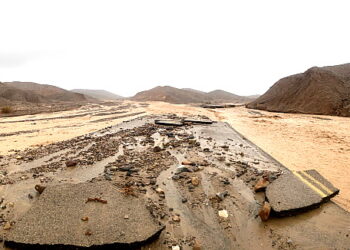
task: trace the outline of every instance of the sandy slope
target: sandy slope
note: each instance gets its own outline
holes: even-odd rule
[[[341,190],[340,195],[333,199],[340,205],[350,211],[350,183],[347,178],[350,174],[350,141],[349,118],[293,114],[284,114],[250,110],[242,107],[236,108],[211,110],[185,105],[178,105],[159,102],[151,102],[148,107],[143,106],[136,103],[126,108],[120,108],[128,114],[145,111],[150,114],[176,113],[180,115],[193,114],[206,115],[215,120],[227,121],[237,130],[290,169],[299,170],[315,168],[326,177]],[[25,133],[9,136],[0,136],[0,154],[9,154],[11,149],[24,149],[31,146],[48,144],[57,141],[69,139],[81,135],[142,115],[135,115],[128,117],[118,118],[119,114],[113,114],[95,117],[95,113],[114,112],[118,107],[102,106],[99,107],[83,107],[77,110],[60,112],[52,114],[41,114],[33,116],[25,116],[2,119],[0,121],[10,121],[28,119],[37,119],[79,114],[87,114],[76,118],[8,123],[0,123],[0,133],[9,133],[20,131],[41,130],[33,133]],[[90,122],[103,118],[111,118],[110,120],[95,122]]]

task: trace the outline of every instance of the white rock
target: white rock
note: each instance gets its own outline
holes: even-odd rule
[[[180,250],[180,246],[172,246],[172,250]]]
[[[219,210],[218,213],[219,216],[223,218],[228,218],[228,214],[227,210]]]

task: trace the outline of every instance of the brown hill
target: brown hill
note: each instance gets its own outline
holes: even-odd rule
[[[77,93],[72,92],[52,85],[41,84],[30,82],[12,82],[8,83],[4,83],[7,85],[26,92],[27,93],[35,94],[42,98],[43,100],[48,101],[69,101],[67,102],[75,101],[73,102],[80,101],[85,101],[88,99],[83,94]]]
[[[197,103],[210,103],[229,102],[233,103],[251,101],[252,99],[236,95],[220,90],[213,91],[208,93],[188,88],[180,89],[168,86],[159,86],[149,90],[143,91],[136,94],[131,100],[140,101],[160,101],[178,104]]]
[[[137,93],[134,97],[130,99],[137,101],[160,101],[178,104],[193,103],[198,103],[210,101],[211,99],[206,96],[206,94],[198,93],[192,91],[181,89],[176,88],[168,86],[159,86],[148,90]]]
[[[255,99],[253,98],[251,98],[237,95],[230,93],[226,91],[220,90],[213,90],[215,91],[208,92],[207,95],[208,96],[214,100],[216,101],[223,102],[231,102],[242,103],[246,103],[251,101]]]
[[[256,100],[247,105],[248,108],[252,108],[280,112],[289,112],[315,114],[350,116],[350,64],[324,67],[313,67],[303,73],[289,76],[278,81],[263,95]]]

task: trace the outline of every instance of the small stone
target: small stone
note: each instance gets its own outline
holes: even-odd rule
[[[172,250],[180,250],[180,246],[176,245],[177,246],[172,246]]]
[[[85,235],[87,236],[91,236],[92,234],[92,232],[89,228],[87,231],[86,229]]]
[[[83,221],[88,221],[90,219],[86,216],[85,216],[80,219]]]
[[[176,222],[180,222],[180,220],[181,220],[179,216],[175,215],[172,217],[172,221]]]
[[[193,162],[186,160],[184,160],[184,162],[183,160],[181,164],[184,165],[189,165],[193,166],[197,165]]]
[[[192,177],[191,180],[192,185],[197,186],[200,184],[200,181],[198,177]]]
[[[65,161],[67,162],[65,163],[67,167],[73,167],[77,165],[78,163],[78,161],[76,160],[67,160],[69,161]]]
[[[195,250],[201,250],[201,248],[200,244],[196,239],[195,241],[192,249]]]
[[[46,188],[46,186],[41,185],[37,184],[36,186],[35,184],[35,189],[40,195]]]
[[[124,219],[129,219],[129,217],[130,216],[126,215],[125,214]]]
[[[188,201],[187,198],[182,198],[182,203],[186,203]]]
[[[155,146],[153,149],[153,152],[160,152],[162,150],[159,146]]]
[[[156,188],[155,192],[156,190],[156,193],[160,194],[164,194],[164,190],[163,190],[160,188]]]
[[[271,207],[269,203],[265,201],[260,211],[259,210],[259,215],[262,221],[267,221],[269,217],[271,209]]]
[[[228,218],[228,214],[227,210],[219,210],[218,213],[219,216],[223,218]]]
[[[228,195],[228,191],[223,191],[225,192],[217,193],[216,192],[216,197],[218,197],[221,201],[225,199],[224,198]]]
[[[254,191],[257,192],[265,190],[268,185],[270,184],[267,178],[264,177],[262,178],[258,181],[254,187]]]
[[[11,229],[11,225],[10,222],[6,222],[3,228],[4,230],[8,230]]]
[[[180,178],[180,176],[178,175],[173,175],[172,178],[174,180],[179,180]]]

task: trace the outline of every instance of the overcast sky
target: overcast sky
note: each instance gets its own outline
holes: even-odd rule
[[[76,88],[105,89],[124,96],[130,96],[139,91],[162,85],[169,85],[177,87],[188,87],[206,91],[222,89],[241,95],[263,94],[276,80],[288,75],[305,71],[308,67],[340,64],[350,62],[350,34],[349,30],[350,18],[350,1],[299,0],[281,1],[259,0],[255,1],[187,0],[158,0],[90,1],[86,0],[32,1],[0,0],[0,81],[30,81],[54,85],[69,89]]]

